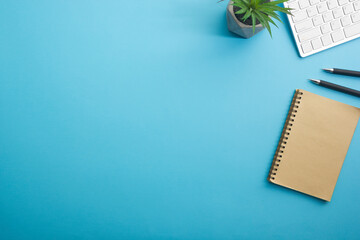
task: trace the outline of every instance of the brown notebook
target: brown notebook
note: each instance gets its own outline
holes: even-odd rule
[[[302,90],[296,90],[276,152],[273,161],[268,178],[270,182],[316,197],[330,202],[342,165],[344,160],[360,116],[360,109],[346,104],[342,103]]]

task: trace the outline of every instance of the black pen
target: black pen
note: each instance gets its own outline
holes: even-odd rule
[[[338,91],[349,94],[355,96],[360,97],[360,91],[353,89],[342,86],[335,84],[322,80],[313,79],[309,79],[309,80],[318,85],[321,86]]]
[[[324,71],[329,72],[335,74],[351,76],[360,77],[360,72],[358,71],[349,70],[334,68],[330,69],[323,69]]]

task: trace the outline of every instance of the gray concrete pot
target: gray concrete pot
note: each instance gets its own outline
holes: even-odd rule
[[[255,28],[255,32],[253,33],[252,25],[248,25],[241,22],[236,18],[233,8],[232,1],[229,1],[227,8],[226,14],[227,18],[227,23],[229,31],[230,31],[244,38],[249,38],[253,36],[264,29],[264,28],[261,24],[257,24]]]

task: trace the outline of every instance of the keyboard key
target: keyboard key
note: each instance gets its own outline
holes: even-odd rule
[[[289,3],[288,4],[288,8],[294,9],[290,11],[293,12],[291,13],[298,11],[299,10],[299,6],[297,1]]]
[[[325,34],[327,35],[322,36],[321,39],[323,46],[326,46],[332,43],[332,38],[331,40],[330,34]]]
[[[307,20],[297,24],[295,24],[296,33],[297,31],[298,33],[304,31],[313,27],[313,25],[310,19],[307,19]]]
[[[330,10],[335,8],[339,5],[338,4],[336,0],[328,0],[327,3],[328,7]]]
[[[338,3],[340,6],[345,4],[348,3],[348,0],[338,0]]]
[[[321,34],[319,28],[315,28],[310,30],[309,30],[305,32],[298,34],[298,37],[300,42],[304,42],[308,40],[312,39],[316,37],[319,37]]]
[[[360,12],[356,12],[358,13],[351,14],[352,23],[353,21],[354,23],[360,21]]]
[[[339,20],[335,20],[330,23],[332,30],[335,30],[341,28],[341,25]]]
[[[309,7],[310,5],[308,0],[299,0],[299,5],[301,9],[303,9]]]
[[[300,11],[292,14],[294,15],[292,16],[294,23],[301,21],[307,18],[307,14],[306,11]]]
[[[313,24],[314,26],[318,26],[322,24],[323,23],[323,19],[322,19],[321,15],[319,15],[315,17],[311,20],[313,20]]]
[[[341,23],[343,27],[347,26],[351,24],[351,21],[350,16],[347,15],[342,18],[341,19]]]
[[[334,43],[335,41],[335,43],[344,39],[345,38],[344,34],[342,30],[339,30],[339,31],[331,33],[331,36]]]
[[[343,16],[343,12],[341,8],[337,8],[333,10],[333,14],[334,18],[339,18]]]
[[[349,4],[345,6],[344,5],[343,10],[345,15],[347,15],[353,12],[354,12],[354,10],[352,4]]]
[[[321,1],[319,0],[310,0],[310,5],[315,5],[319,3]]]
[[[311,45],[310,42],[308,42],[301,45],[301,46],[304,53],[307,53],[313,50]]]
[[[360,33],[360,23],[356,23],[358,24],[355,24],[351,26],[344,28],[344,32],[346,37],[351,37],[356,35]]]
[[[355,12],[356,11],[360,10],[360,1],[356,2],[353,4],[354,8]]]
[[[319,3],[321,4],[317,5],[317,8],[319,13],[323,13],[323,12],[327,11],[327,7],[326,3]]]
[[[319,28],[321,28],[321,32],[324,34],[330,32],[331,30],[330,25],[327,23],[323,25]]]
[[[324,22],[328,22],[332,20],[333,18],[333,16],[331,12],[327,12],[322,15],[323,17]]]
[[[348,0],[351,2],[355,1],[357,0]]]
[[[315,51],[316,50],[322,47],[322,44],[319,38],[318,38],[316,39],[315,39],[311,41],[312,47]]]
[[[313,17],[313,16],[317,15],[317,10],[315,6],[311,7],[310,7],[306,10],[309,17]]]

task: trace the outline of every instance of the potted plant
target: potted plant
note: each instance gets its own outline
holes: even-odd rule
[[[278,0],[274,1],[264,0],[231,0],[228,5],[226,14],[227,18],[228,30],[244,38],[249,38],[253,36],[265,28],[266,28],[271,36],[272,36],[270,25],[272,24],[278,27],[272,18],[282,22],[279,16],[276,11],[285,13],[286,14],[290,14],[290,8],[284,8],[276,5],[288,1],[286,0]]]

